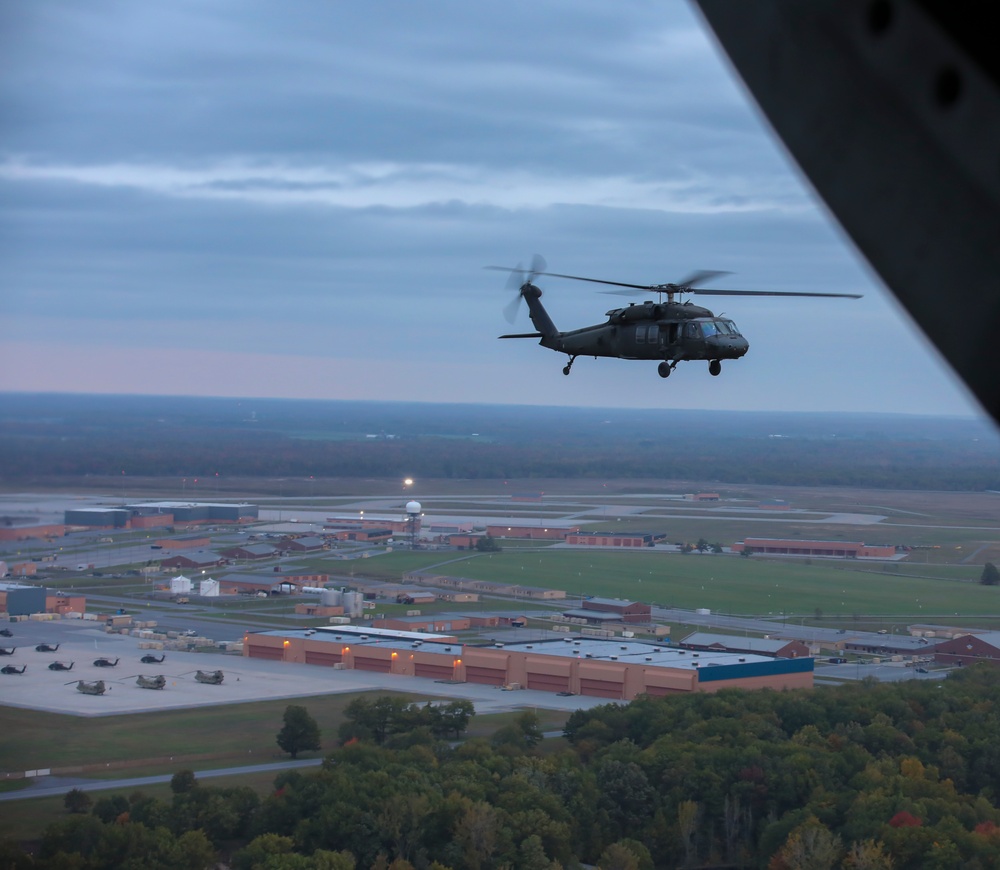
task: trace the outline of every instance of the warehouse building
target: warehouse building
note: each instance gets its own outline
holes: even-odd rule
[[[979,632],[952,638],[933,645],[934,660],[939,663],[965,666],[980,662],[986,662],[1000,667],[1000,632]]]
[[[705,632],[694,632],[680,641],[679,646],[685,649],[703,651],[724,651],[787,658],[797,658],[806,657],[811,654],[809,647],[801,641],[776,639],[743,637]]]
[[[896,555],[895,546],[867,545],[862,542],[842,542],[753,538],[747,538],[741,542],[734,543],[731,548],[732,552],[741,553],[749,547],[753,553],[776,555],[813,556],[820,557],[889,559]]]
[[[586,611],[599,611],[605,613],[617,614],[622,622],[645,624],[651,622],[651,605],[622,599],[615,599],[595,596],[582,600],[582,609]]]
[[[5,612],[11,616],[29,615],[35,613],[44,613],[46,609],[46,590],[40,587],[8,582],[0,582],[0,612]]]
[[[95,528],[128,528],[131,515],[127,508],[77,508],[64,511],[64,525],[69,526],[75,526]]]
[[[759,655],[688,651],[634,641],[623,642],[588,638],[565,638],[560,640],[480,646],[460,644],[452,637],[422,633],[342,626],[308,630],[252,632],[244,637],[244,655],[250,657],[514,688],[519,687],[629,701],[643,694],[662,695],[699,691],[714,692],[726,687],[779,689],[810,688],[813,684],[813,658],[779,659]]]
[[[656,534],[645,532],[594,531],[581,533],[574,533],[566,535],[566,543],[570,545],[635,548],[640,547],[653,547],[658,540],[663,540],[666,536],[662,534]]]
[[[421,532],[421,518],[417,516],[414,520],[406,519],[396,519],[389,517],[360,516],[343,516],[327,517],[324,528],[332,530],[355,529],[369,529],[383,531],[388,530],[389,534],[408,534],[412,532]]]
[[[495,538],[508,538],[554,540],[564,540],[567,535],[579,532],[579,526],[566,527],[550,526],[544,527],[537,525],[497,524],[493,525],[487,525],[486,534]]]

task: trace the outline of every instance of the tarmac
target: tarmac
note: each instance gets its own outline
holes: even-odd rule
[[[435,680],[247,658],[236,654],[139,649],[140,639],[127,635],[107,633],[94,621],[62,620],[41,622],[21,621],[8,625],[15,636],[0,639],[0,647],[16,649],[12,655],[0,657],[0,665],[27,666],[24,674],[0,674],[0,705],[84,717],[119,715],[222,704],[298,698],[327,694],[387,690],[441,698],[472,700],[478,714],[537,708],[572,711],[607,704],[606,699],[577,696],[564,697],[534,690],[502,691],[496,687],[467,683],[439,682]],[[219,685],[203,684],[194,680],[196,670],[223,670],[225,680]],[[139,688],[135,679],[140,676],[164,675],[167,681],[161,690]],[[105,681],[106,691],[103,695],[86,695],[76,689],[78,681]],[[142,664],[139,659],[147,652],[166,657],[161,664]],[[115,668],[100,668],[92,662],[101,657],[120,660]],[[57,661],[73,665],[72,671],[49,671],[48,664]],[[56,652],[37,652],[34,647],[39,643],[60,644]]]

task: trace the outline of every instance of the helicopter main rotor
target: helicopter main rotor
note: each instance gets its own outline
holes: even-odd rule
[[[786,292],[782,291],[732,290],[699,287],[700,283],[733,273],[716,270],[700,270],[693,273],[680,282],[644,285],[556,273],[536,269],[533,274],[627,288],[622,290],[601,291],[610,295],[637,296],[655,293],[661,296],[666,295],[668,302],[674,302],[674,296],[678,294],[713,296],[747,296],[861,298],[861,294],[832,293],[797,291]]]

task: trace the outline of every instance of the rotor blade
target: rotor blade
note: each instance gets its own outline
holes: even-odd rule
[[[544,274],[544,271],[547,267],[547,263],[545,259],[542,255],[536,253],[533,256],[529,273],[526,280],[529,284],[533,281],[534,277],[540,274]]]
[[[738,290],[720,290],[692,288],[684,291],[693,295],[722,296],[758,296],[781,297],[813,297],[836,298],[850,298],[855,299],[862,298],[862,294],[807,292],[756,291]]]
[[[504,316],[508,323],[512,324],[515,322],[519,309],[522,298],[523,298],[519,291],[518,294],[504,307],[503,312]]]
[[[594,283],[631,288],[653,292],[657,290],[656,285],[643,285],[583,277],[542,271],[538,271],[536,274]]]
[[[677,287],[693,287],[703,282],[732,273],[728,271],[708,270],[698,270],[683,280],[677,283]]]
[[[837,298],[863,298],[862,294],[807,292],[757,291],[739,290],[725,290],[685,287],[678,285],[675,292],[690,295],[715,296],[756,296],[779,297],[814,297]],[[639,296],[646,295],[650,292],[667,292],[663,287],[647,287],[640,291],[634,290],[600,291],[606,295],[629,296]]]

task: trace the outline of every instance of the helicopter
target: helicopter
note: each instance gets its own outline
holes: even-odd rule
[[[13,637],[13,633],[9,628],[0,629],[0,636],[7,637]]]
[[[506,286],[518,293],[504,310],[505,318],[513,324],[522,299],[527,303],[530,318],[537,332],[500,335],[500,339],[537,338],[541,346],[567,354],[570,359],[561,371],[568,376],[578,356],[586,356],[659,361],[657,372],[661,378],[668,378],[680,361],[707,360],[710,376],[720,375],[722,360],[737,360],[748,352],[749,345],[732,320],[678,298],[686,295],[862,298],[859,294],[708,289],[699,285],[729,273],[706,270],[696,272],[677,283],[644,285],[548,272],[546,260],[536,253],[529,269],[489,266],[484,268],[511,273]],[[607,311],[604,323],[564,332],[558,330],[540,301],[542,290],[533,283],[537,276],[546,276],[626,288],[622,290],[602,291],[614,295],[657,295],[657,299]]]
[[[107,657],[102,657],[94,660],[93,665],[97,667],[109,668],[117,666],[119,660],[117,657],[113,662]]]
[[[26,665],[22,665],[21,669],[19,671],[14,665],[6,665],[0,668],[0,673],[6,675],[10,675],[23,674],[26,669]]]
[[[162,675],[158,675],[149,677],[142,675],[138,675],[136,679],[136,685],[145,689],[164,689],[166,682],[166,678]]]
[[[141,657],[140,662],[144,664],[162,663],[165,659],[165,654],[163,654],[158,658],[148,653]]]
[[[39,652],[56,652],[61,644],[57,643],[58,644],[53,645],[46,643],[41,643],[35,646],[35,650]]]
[[[83,680],[76,681],[76,690],[84,694],[95,695],[103,695],[106,690],[106,686],[103,680],[99,680],[95,682],[89,683]]]
[[[210,672],[206,672],[199,669],[195,674],[195,680],[200,683],[218,685],[222,684],[224,678],[224,674],[222,670],[217,670]]]
[[[13,655],[16,651],[17,647],[8,648],[0,647],[0,655],[9,656]]]
[[[72,669],[75,662],[71,662],[67,663],[59,661],[54,661],[47,666],[49,670],[58,671],[68,671]]]

